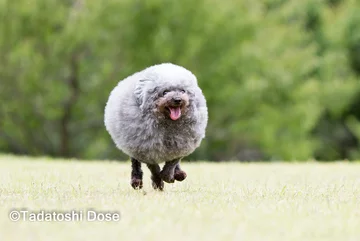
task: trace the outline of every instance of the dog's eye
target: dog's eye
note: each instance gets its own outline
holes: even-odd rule
[[[170,91],[167,90],[166,89],[163,93],[163,95],[165,95]]]
[[[181,93],[185,93],[186,92],[183,88],[181,91]]]

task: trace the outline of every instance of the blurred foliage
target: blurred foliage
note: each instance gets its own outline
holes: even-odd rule
[[[175,1],[163,0],[109,0],[97,1],[75,0],[0,0],[0,151],[34,155],[69,156],[90,159],[96,158],[117,159],[128,158],[116,149],[104,127],[103,120],[104,107],[110,92],[119,81],[132,73],[151,65],[163,62],[172,62],[186,67],[196,75],[207,99],[209,110],[209,122],[206,138],[199,149],[187,159],[210,160],[303,160],[314,158],[321,160],[350,159],[359,158],[360,116],[360,2],[356,0],[264,0],[258,1],[242,0],[238,1],[192,0]]]

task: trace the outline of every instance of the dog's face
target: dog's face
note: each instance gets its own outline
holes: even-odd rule
[[[156,118],[163,119],[167,119],[172,121],[176,121],[186,116],[193,114],[196,105],[198,104],[199,100],[197,95],[201,95],[201,91],[197,85],[197,78],[190,72],[182,67],[170,64],[162,64],[160,65],[154,66],[147,69],[142,72],[141,77],[136,84],[134,92],[137,103],[144,114],[151,113],[155,114]]]
[[[186,114],[187,110],[189,106],[189,96],[186,90],[181,88],[173,88],[163,89],[163,88],[158,91],[157,92],[157,96],[155,102],[155,112],[165,117],[165,118],[169,118],[174,121],[178,120],[182,115]]]

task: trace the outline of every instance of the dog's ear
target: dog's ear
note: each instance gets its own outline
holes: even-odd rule
[[[139,106],[141,106],[143,103],[146,92],[145,90],[145,86],[148,81],[151,81],[147,79],[140,79],[136,85],[134,93],[136,97],[136,100]]]

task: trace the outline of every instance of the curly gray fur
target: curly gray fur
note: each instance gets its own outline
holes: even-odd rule
[[[126,154],[142,162],[150,164],[154,164],[182,158],[192,153],[200,144],[205,135],[205,131],[208,120],[208,114],[205,97],[198,85],[196,77],[188,70],[182,67],[169,63],[154,65],[132,75],[119,82],[117,86],[112,90],[105,108],[105,126],[116,146]],[[159,113],[157,104],[160,97],[165,90],[170,91],[177,91],[181,89],[185,93],[188,98],[188,105],[185,112],[175,121]]]

